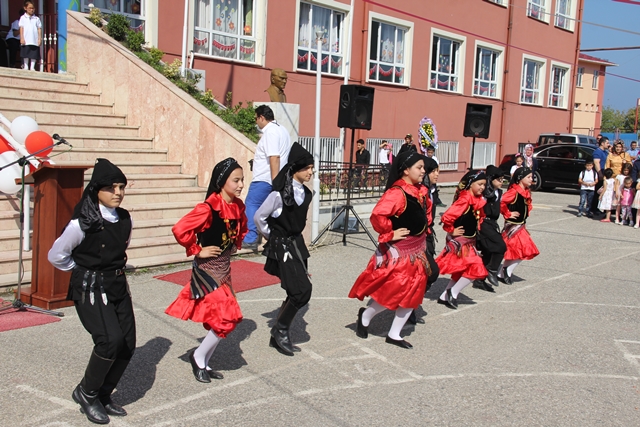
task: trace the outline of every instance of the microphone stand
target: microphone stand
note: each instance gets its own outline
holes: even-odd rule
[[[36,152],[20,158],[15,161],[1,167],[0,170],[16,164],[21,165],[21,183],[22,187],[21,191],[20,200],[19,220],[20,226],[19,243],[18,266],[18,279],[16,296],[12,304],[0,308],[0,312],[14,308],[20,311],[31,311],[60,317],[64,317],[64,313],[45,309],[27,304],[21,301],[21,289],[24,272],[23,261],[24,219],[24,212],[23,201],[25,188],[25,169],[29,158],[32,158],[43,152],[62,144],[68,144],[64,139],[58,136],[57,142]]]

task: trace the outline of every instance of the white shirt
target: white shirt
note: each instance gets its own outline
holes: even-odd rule
[[[282,212],[283,204],[281,196],[279,191],[272,191],[254,215],[254,222],[258,230],[264,237],[268,239],[270,231],[267,221],[268,217],[278,218]],[[305,194],[304,185],[294,179],[292,182],[295,202],[299,207],[304,202]]]
[[[23,32],[24,40],[26,45],[38,45],[38,31],[41,27],[41,23],[39,18],[35,14],[30,16],[26,13],[21,16],[19,23],[19,27],[23,28]]]
[[[585,170],[579,174],[583,183],[591,183],[595,182],[597,177],[597,173],[593,167],[591,171]],[[581,190],[589,190],[594,191],[595,187],[593,186],[581,185]]]
[[[62,234],[54,243],[48,254],[48,261],[55,267],[64,271],[72,270],[75,266],[75,262],[71,256],[72,251],[84,240],[85,233],[81,230],[78,219],[72,219],[67,226]],[[119,217],[115,208],[107,208],[100,203],[99,208],[103,218],[111,223],[115,223],[119,221]],[[127,248],[132,238],[130,234],[127,244]],[[133,229],[133,219],[132,222]]]
[[[515,171],[519,168],[524,167],[524,165],[519,165],[521,166],[515,165],[513,165],[510,170],[510,175],[513,175]]]
[[[384,149],[380,149],[379,154],[379,163],[382,164],[389,164],[388,156],[388,152],[389,150],[382,148]]]
[[[7,34],[6,39],[7,40],[11,39],[15,39],[20,40],[19,31],[20,26],[19,25],[19,20],[15,20],[11,25],[11,27]],[[14,30],[18,31],[18,35],[14,36],[13,32]]]
[[[288,163],[288,158],[291,147],[290,137],[288,131],[282,126],[271,120],[262,130],[262,135],[257,145],[254,157],[253,168],[253,182],[258,181],[272,183],[270,164],[269,157],[276,156],[280,156],[280,170]]]

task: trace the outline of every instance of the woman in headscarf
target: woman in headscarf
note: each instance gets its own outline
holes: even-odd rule
[[[111,395],[129,363],[136,346],[136,332],[133,308],[124,269],[127,261],[126,250],[131,239],[132,221],[128,211],[119,207],[124,197],[127,178],[119,168],[106,159],[100,158],[96,161],[91,179],[74,211],[72,218],[49,252],[48,259],[57,268],[64,271],[72,270],[68,296],[73,302],[82,325],[92,336],[94,347],[83,378],[72,394],[73,400],[81,406],[81,410],[92,423],[107,424],[110,416],[125,416],[128,412],[111,400]]]
[[[227,158],[216,165],[213,170],[205,201],[196,205],[194,209],[178,221],[171,230],[179,244],[185,247],[187,256],[195,255],[193,262],[191,279],[182,290],[175,301],[166,309],[165,313],[183,320],[190,320],[202,324],[208,331],[199,347],[192,352],[189,357],[194,375],[197,381],[208,383],[213,379],[223,379],[222,373],[210,369],[208,364],[220,340],[228,335],[242,320],[242,314],[232,287],[230,268],[230,257],[242,246],[242,241],[248,230],[244,204],[239,198],[244,186],[244,177],[242,167],[232,158]]]
[[[443,229],[447,232],[446,246],[436,260],[440,269],[440,274],[451,274],[451,280],[437,302],[443,304],[452,309],[458,309],[457,297],[461,291],[475,280],[486,278],[487,272],[476,248],[476,236],[485,215],[483,208],[486,202],[483,198],[487,177],[484,172],[471,170],[464,175],[458,184],[452,205],[442,216]]]
[[[271,330],[271,336],[269,345],[284,355],[292,356],[301,349],[294,345],[290,336],[290,327],[298,311],[310,301],[312,288],[307,269],[307,261],[310,255],[306,247],[302,233],[306,225],[307,213],[314,194],[303,184],[312,178],[314,161],[313,156],[297,142],[292,145],[287,164],[280,171],[273,181],[273,190],[256,212],[254,219],[257,229],[267,240],[263,253],[267,258],[264,269],[268,273],[280,278],[282,288],[286,291],[287,296],[281,307],[275,323]]]
[[[502,267],[498,273],[498,278],[507,284],[512,285],[511,277],[518,264],[524,260],[529,260],[538,255],[539,251],[526,228],[526,221],[532,209],[531,193],[529,188],[532,184],[532,170],[526,166],[515,171],[512,177],[509,188],[502,197],[500,208],[501,212],[505,219],[505,225],[502,233],[507,249],[505,253]]]
[[[426,236],[430,215],[431,205],[427,188],[422,183],[424,176],[424,157],[411,150],[398,155],[392,167],[386,186],[386,190],[374,208],[370,218],[371,225],[379,234],[379,245],[364,271],[358,278],[349,293],[349,297],[361,300],[370,295],[372,301],[368,308],[360,308],[358,315],[356,334],[365,340],[368,336],[368,327],[372,318],[386,309],[395,310],[395,317],[390,330],[386,338],[386,342],[409,350],[413,346],[400,336],[402,328],[412,312],[422,301],[426,289],[427,277],[430,273],[426,256]]]
[[[503,259],[506,248],[498,223],[500,215],[500,203],[502,195],[503,175],[502,171],[493,165],[489,165],[486,169],[487,181],[484,196],[487,202],[484,207],[485,217],[481,225],[477,238],[477,248],[481,251],[483,261],[488,273],[487,279],[474,281],[473,287],[491,292],[495,292],[492,286],[498,286],[497,276],[498,270]]]

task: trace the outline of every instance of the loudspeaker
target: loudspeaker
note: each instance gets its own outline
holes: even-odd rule
[[[476,104],[467,103],[467,106],[463,134],[465,137],[488,138],[489,134],[492,109],[492,105]]]
[[[372,125],[372,118],[374,94],[374,88],[358,85],[342,85],[340,89],[340,97],[338,117],[338,127],[342,128],[359,129],[365,129],[370,130]]]

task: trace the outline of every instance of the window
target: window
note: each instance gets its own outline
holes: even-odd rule
[[[321,72],[336,75],[343,75],[343,65],[342,36],[345,14],[339,11],[319,6],[301,2],[298,29],[297,70],[316,71],[318,60],[316,33],[319,30],[324,31],[322,42],[320,63],[321,67]]]
[[[433,34],[431,65],[430,88],[435,89],[453,92],[461,92],[459,81],[459,77],[462,73],[460,59],[463,55],[461,51],[462,42],[460,41]]]
[[[487,0],[487,1],[503,6],[507,7],[507,0]]]
[[[540,61],[525,57],[523,64],[523,68],[521,86],[521,95],[520,99],[521,103],[539,105],[543,102],[540,96],[540,88],[544,86],[544,67],[545,63]]]
[[[592,89],[598,89],[598,82],[599,72],[598,70],[594,70],[593,75]]]
[[[472,166],[473,169],[483,169],[490,165],[495,164],[496,148],[496,142],[476,142],[474,149],[473,165]]]
[[[527,11],[527,16],[546,22],[547,20],[545,4],[546,0],[528,0]]]
[[[578,87],[582,87],[582,80],[584,72],[584,67],[579,67],[578,69],[577,67],[576,86]]]
[[[82,10],[86,12],[90,11],[89,6],[91,3],[95,7],[100,9],[104,13],[111,13],[116,12],[125,15],[131,21],[131,29],[135,31],[144,31],[144,17],[145,1],[141,0],[82,0]]]
[[[566,146],[560,146],[558,147],[554,147],[550,148],[547,155],[548,157],[559,158],[571,159],[576,157],[577,152],[574,147]]]
[[[551,76],[548,105],[554,107],[566,108],[567,102],[567,97],[566,82],[569,69],[555,65],[552,65],[551,72]]]
[[[501,52],[484,47],[478,46],[476,50],[476,57],[474,77],[474,95],[490,97],[498,97],[498,62]]]
[[[556,0],[555,26],[568,30],[573,30],[574,26],[572,3],[575,1],[569,0]]]
[[[574,110],[580,110],[581,108],[581,103],[575,103],[574,106]]]
[[[369,74],[369,80],[374,81],[396,83],[401,84],[405,84],[405,41],[407,29],[405,28],[373,20],[371,23]]]
[[[438,159],[439,167],[440,170],[458,170],[458,151],[459,143],[456,141],[445,141],[439,140],[435,155]]]

